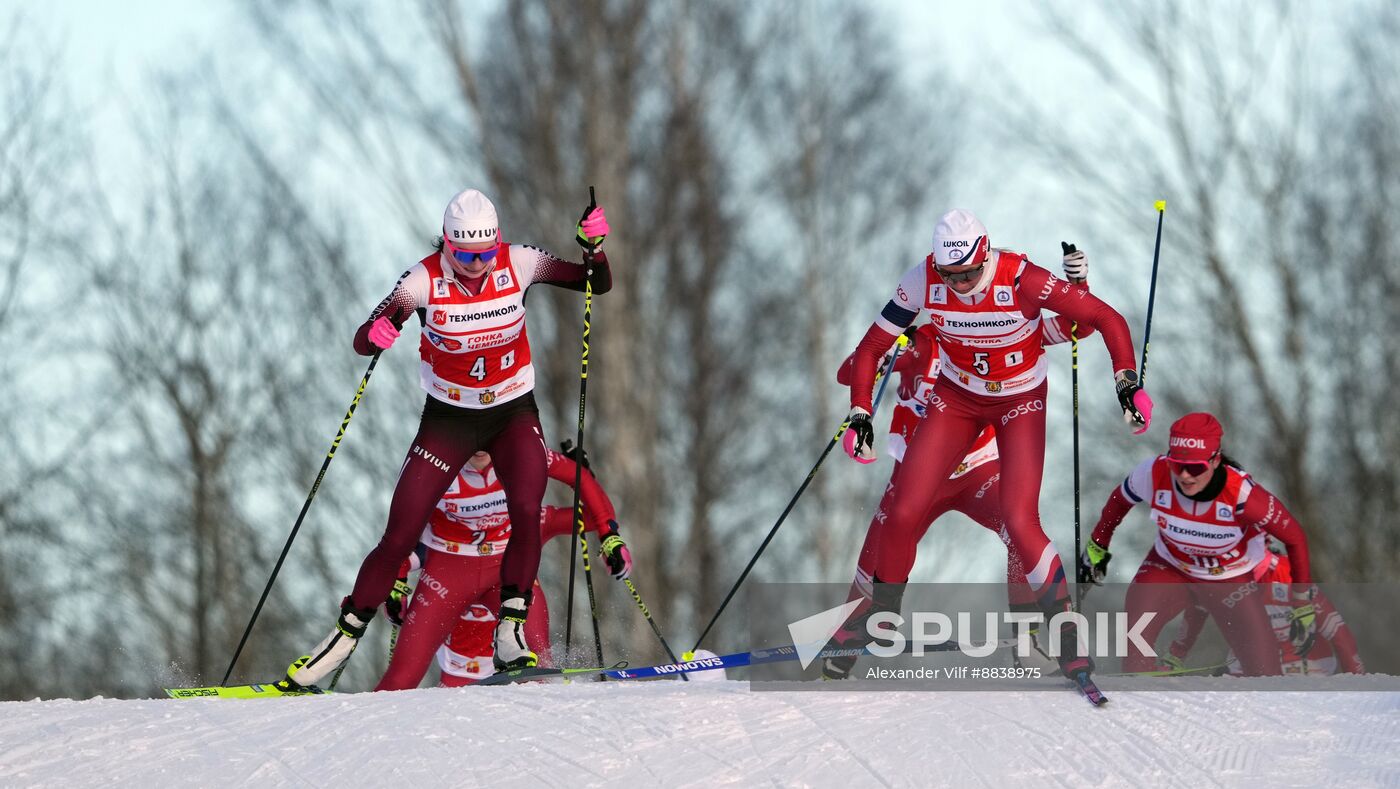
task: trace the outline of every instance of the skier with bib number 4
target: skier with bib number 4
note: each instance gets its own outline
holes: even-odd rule
[[[957,208],[942,215],[933,232],[933,251],[904,275],[891,299],[858,345],[851,375],[850,425],[842,443],[852,459],[874,459],[871,402],[876,369],[881,356],[922,311],[930,314],[942,357],[939,375],[930,394],[927,414],[907,447],[890,495],[872,580],[873,611],[898,611],[931,506],[948,494],[957,481],[949,479],[985,427],[995,427],[1001,462],[1000,507],[1008,540],[1047,619],[1070,608],[1070,596],[1058,552],[1040,524],[1038,502],[1044,463],[1048,359],[1043,355],[1042,310],[1050,310],[1101,334],[1110,355],[1118,398],[1125,420],[1136,434],[1145,432],[1151,420],[1152,400],[1138,384],[1135,355],[1128,326],[1120,314],[1083,288],[1060,279],[1016,252],[991,248],[985,227],[970,212]],[[1097,703],[1103,698],[1087,686],[1093,665],[1071,620],[1060,624],[1060,668]]]
[[[513,533],[501,560],[501,600],[494,640],[494,663],[498,671],[536,666],[537,660],[524,631],[541,555],[540,509],[547,479],[546,451],[533,392],[535,378],[525,320],[525,294],[531,285],[542,283],[582,292],[588,279],[597,295],[611,290],[611,271],[601,246],[610,229],[602,207],[589,205],[575,228],[588,265],[561,259],[538,247],[507,243],[501,238],[495,206],[481,192],[469,188],[454,196],[444,212],[441,235],[434,251],[407,270],[354,335],[355,352],[368,356],[392,347],[409,315],[417,314],[421,325],[419,343],[421,383],[427,394],[418,432],[409,449],[393,494],[383,536],[362,562],[352,593],[343,599],[336,627],[310,653],[293,662],[280,686],[292,689],[312,685],[342,665],[354,649],[378,607],[389,599],[401,564],[414,551],[424,525],[465,462],[477,451],[488,451],[504,491]]]

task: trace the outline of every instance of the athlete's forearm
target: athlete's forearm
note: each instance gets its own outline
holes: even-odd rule
[[[574,532],[576,521],[572,508],[547,505],[542,508],[541,519],[541,527],[542,541],[547,542],[557,537],[569,535]],[[601,519],[591,516],[585,507],[585,532],[601,532],[606,528],[607,519]]]
[[[898,336],[898,331],[892,334],[877,323],[871,326],[853,354],[850,390],[850,403],[852,408],[859,407],[864,409],[868,412],[872,411],[873,389],[880,360]]]
[[[1309,553],[1306,536],[1300,524],[1274,495],[1257,484],[1248,497],[1238,520],[1242,523],[1254,525],[1280,540],[1285,546],[1290,565],[1293,582],[1297,585],[1311,584]]]
[[[615,508],[609,498],[589,469],[585,468],[579,477],[581,484],[580,495],[587,518],[593,523],[605,523],[609,520],[616,520]],[[553,450],[547,450],[547,473],[550,479],[563,483],[572,488],[578,471],[577,464],[571,458]]]
[[[600,250],[593,254],[593,269],[591,279],[587,275],[587,266],[583,263],[577,263],[548,255],[542,258],[537,265],[533,282],[545,284],[581,292],[585,290],[585,279],[591,280],[594,295],[600,295],[609,292],[612,286],[612,280],[609,261],[605,253]]]
[[[368,357],[381,350],[367,338],[371,327],[379,317],[388,317],[397,327],[401,327],[418,306],[412,294],[400,284],[395,287],[374,309],[364,323],[356,330],[352,345],[357,354]]]
[[[1121,522],[1133,507],[1133,502],[1126,497],[1119,485],[1112,493],[1103,507],[1099,520],[1090,538],[1098,545],[1105,548],[1109,546],[1114,533]]]
[[[1070,342],[1073,329],[1074,339],[1082,340],[1094,333],[1094,328],[1090,326],[1077,324],[1073,320],[1061,315],[1055,315],[1044,321],[1042,325],[1042,345],[1051,345]]]

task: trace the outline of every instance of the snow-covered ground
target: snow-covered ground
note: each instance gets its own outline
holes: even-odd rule
[[[258,700],[62,700],[0,703],[0,786],[314,786],[339,787],[522,786],[706,786],[715,784],[836,786],[1073,787],[1146,786],[1400,786],[1400,692],[1113,692],[1110,705],[1096,710],[1070,690],[998,692],[780,692],[751,690],[745,681],[535,685]]]

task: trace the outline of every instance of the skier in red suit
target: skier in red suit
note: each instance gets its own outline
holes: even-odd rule
[[[886,509],[873,581],[874,610],[897,610],[930,509],[954,487],[951,475],[987,426],[996,428],[1001,462],[1000,508],[1009,542],[1026,570],[1027,580],[1047,618],[1071,607],[1060,557],[1039,522],[1038,501],[1044,461],[1047,360],[1043,353],[1042,310],[1052,310],[1100,334],[1110,353],[1118,398],[1126,421],[1140,434],[1148,428],[1152,400],[1138,384],[1131,336],[1121,315],[1083,288],[1059,279],[1016,252],[991,248],[985,227],[969,212],[957,208],[943,215],[935,228],[932,253],[905,274],[891,299],[858,346],[852,370],[850,426],[844,439],[846,452],[856,459],[873,460],[872,394],[876,370],[882,355],[921,312],[929,313],[942,355],[941,370],[929,399],[928,414],[908,446]],[[1062,623],[1060,667],[1067,677],[1087,676],[1092,667],[1071,620]]]
[[[408,270],[354,335],[355,352],[369,356],[391,348],[409,316],[419,316],[420,379],[427,396],[419,428],[396,483],[384,532],[362,563],[352,593],[343,600],[337,626],[310,653],[294,661],[281,685],[289,689],[311,685],[345,663],[379,606],[389,599],[400,564],[414,551],[423,525],[468,458],[478,451],[489,452],[504,489],[510,516],[518,531],[501,561],[502,594],[494,653],[497,668],[513,669],[537,665],[524,631],[540,558],[539,512],[546,482],[545,447],[533,393],[535,378],[525,320],[525,294],[531,285],[542,283],[582,292],[588,283],[600,295],[612,288],[609,264],[600,247],[610,229],[602,208],[590,205],[575,230],[585,258],[583,265],[562,259],[534,246],[503,242],[494,206],[481,192],[468,188],[455,196],[444,211],[441,240],[436,249]]]
[[[872,581],[886,507],[891,503],[895,478],[908,445],[927,412],[930,395],[939,376],[941,355],[932,323],[904,330],[911,343],[897,358],[893,372],[900,375],[896,402],[887,439],[887,452],[897,463],[876,513],[870,522],[858,559],[849,599],[864,598],[868,603],[873,593]],[[979,434],[973,446],[952,474],[952,486],[945,497],[936,503],[920,536],[948,511],[959,511],[995,534],[1007,545],[1007,573],[1008,599],[1012,611],[1034,611],[1039,609],[1017,554],[1011,546],[1000,510],[1000,464],[994,427],[988,426]],[[1042,345],[1069,342],[1072,329],[1081,340],[1093,330],[1075,326],[1063,316],[1054,316],[1042,324]],[[1062,264],[1069,282],[1087,282],[1088,264],[1084,252],[1068,247]],[[849,676],[857,659],[853,656],[828,657],[823,664],[824,679],[843,679]],[[862,635],[845,627],[834,638],[834,646],[851,647]],[[842,386],[849,383],[854,354],[839,368],[837,379]],[[860,622],[865,604],[852,613],[853,622]],[[1039,627],[1032,626],[1033,638],[1038,639]]]
[[[1292,576],[1288,557],[1271,552],[1268,571],[1258,580],[1266,593],[1262,601],[1273,627],[1285,675],[1330,675],[1340,673],[1366,674],[1353,632],[1329,598],[1320,589],[1315,589],[1312,600],[1315,610],[1315,641],[1294,644],[1297,627],[1291,602]],[[1171,642],[1169,654],[1158,665],[1158,669],[1183,670],[1187,658],[1210,615],[1208,608],[1197,605],[1187,609],[1177,637]],[[1227,658],[1227,672],[1236,675],[1242,674],[1241,662],[1232,652]]]
[[[505,493],[488,454],[479,452],[470,458],[433,512],[420,538],[421,572],[412,598],[403,611],[394,611],[392,598],[388,616],[402,621],[389,666],[375,690],[416,689],[437,652],[443,669],[443,685],[466,684],[493,673],[492,636],[497,624],[494,614],[501,594],[503,556],[509,542],[519,531],[512,526]],[[615,577],[626,578],[631,569],[630,553],[620,536],[613,505],[586,467],[581,476],[581,493],[587,529],[600,533],[603,560]],[[541,657],[548,662],[549,618],[541,587],[535,586],[538,607],[532,606],[525,628],[528,639],[541,647]],[[543,541],[574,531],[573,509],[545,506],[540,514]],[[547,449],[548,478],[572,486],[577,472],[573,459]],[[402,578],[411,570],[411,560],[399,570]]]
[[[1252,676],[1281,674],[1281,660],[1259,582],[1270,569],[1267,536],[1274,536],[1285,546],[1291,568],[1290,619],[1296,626],[1298,644],[1313,637],[1315,616],[1306,534],[1278,498],[1258,484],[1222,452],[1223,428],[1213,415],[1200,412],[1188,414],[1172,424],[1167,453],[1143,461],[1111,494],[1079,562],[1081,580],[1101,583],[1112,555],[1107,551],[1116,528],[1136,504],[1147,501],[1157,530],[1155,543],[1134,577],[1127,596],[1128,621],[1137,622],[1146,612],[1154,615],[1141,632],[1142,640],[1152,645],[1168,622],[1194,605],[1207,609],[1240,661],[1242,674]],[[1127,672],[1153,671],[1156,661],[1130,643],[1122,668]]]

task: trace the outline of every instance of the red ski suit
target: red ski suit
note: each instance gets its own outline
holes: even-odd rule
[[[908,444],[925,415],[934,384],[938,377],[941,359],[933,324],[924,324],[915,331],[908,348],[897,359],[894,372],[899,374],[898,397],[888,437],[888,453],[898,462],[878,508],[868,527],[857,563],[853,592],[869,598],[886,510],[892,501],[893,483]],[[961,512],[979,525],[995,533],[1007,547],[1007,580],[1009,601],[1014,607],[1034,603],[1035,598],[1028,586],[1020,558],[1010,543],[1000,511],[1000,465],[994,428],[988,426],[978,437],[972,449],[954,472],[952,485],[945,498],[934,503],[919,539],[938,518],[951,511]],[[1062,316],[1058,316],[1042,325],[1042,344],[1051,345],[1069,341],[1072,322]],[[848,386],[854,357],[852,353],[838,371],[837,382]],[[1076,331],[1081,340],[1093,331],[1082,327]]]
[[[426,557],[388,668],[375,690],[417,688],[439,648],[447,640],[462,659],[454,662],[442,655],[444,684],[462,684],[491,674],[492,636],[499,606],[505,548],[521,534],[511,520],[504,490],[491,465],[478,472],[465,465],[421,534]],[[583,471],[581,492],[587,529],[602,531],[616,517],[611,502],[588,470]],[[548,609],[540,587],[535,585],[538,604],[531,605],[526,624],[528,642],[538,646],[541,665],[549,665]],[[545,506],[539,514],[542,542],[573,530],[572,509]],[[576,463],[555,451],[545,450],[549,478],[573,487]]]
[[[1127,594],[1127,615],[1132,623],[1150,611],[1154,617],[1141,631],[1143,641],[1153,645],[1169,621],[1196,605],[1209,611],[1240,662],[1243,674],[1252,676],[1281,674],[1280,655],[1265,604],[1267,589],[1259,583],[1270,568],[1265,534],[1278,538],[1287,548],[1297,591],[1306,593],[1311,581],[1306,538],[1301,527],[1279,500],[1238,468],[1222,463],[1211,483],[1193,499],[1180,491],[1164,454],[1142,462],[1109,497],[1091,539],[1106,549],[1118,525],[1137,502],[1147,501],[1158,537],[1135,576]],[[1138,651],[1131,640],[1122,668],[1128,673],[1154,670],[1154,658]]]
[[[1286,556],[1270,555],[1269,570],[1258,580],[1268,593],[1262,601],[1270,618],[1281,656],[1283,674],[1307,674],[1366,673],[1354,634],[1337,609],[1320,589],[1315,590],[1312,601],[1316,611],[1316,640],[1306,656],[1300,655],[1291,639],[1291,595],[1292,581],[1291,566]],[[1198,605],[1187,609],[1177,636],[1170,645],[1171,654],[1185,662],[1210,615],[1207,609]],[[1237,675],[1242,674],[1242,665],[1232,652],[1227,659],[1229,673]]]
[[[930,313],[944,362],[930,398],[928,414],[909,444],[889,495],[875,568],[880,583],[906,583],[919,541],[934,505],[946,499],[954,484],[949,478],[985,427],[996,428],[1001,461],[999,507],[1010,544],[1020,558],[1032,590],[1044,605],[1069,599],[1059,554],[1040,525],[1038,501],[1044,463],[1046,371],[1041,335],[1042,309],[1052,310],[1101,334],[1109,350],[1114,371],[1136,368],[1129,329],[1120,314],[1082,288],[1059,279],[1016,253],[993,249],[987,266],[995,266],[984,289],[976,297],[962,297],[943,284],[930,258],[906,272],[893,298],[867,332],[854,355],[850,405],[870,411],[875,371],[882,355],[921,311]]]

